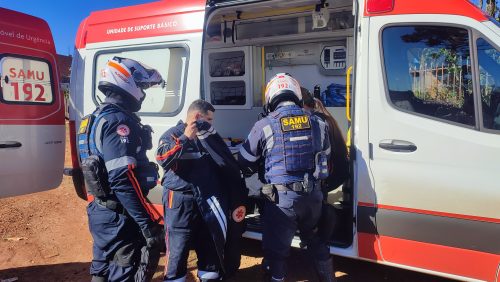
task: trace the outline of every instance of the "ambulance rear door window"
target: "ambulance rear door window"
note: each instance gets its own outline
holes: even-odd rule
[[[0,101],[9,104],[32,104],[49,105],[54,102],[54,92],[51,66],[48,61],[36,58],[12,55],[1,55],[0,60]]]
[[[98,89],[98,84],[100,73],[104,68],[108,60],[116,56],[120,57],[133,59],[159,71],[166,83],[164,88],[157,86],[146,89],[146,96],[139,111],[139,115],[170,116],[174,115],[180,111],[183,105],[186,83],[189,52],[188,48],[181,44],[179,45],[163,45],[152,48],[138,48],[114,50],[98,52],[96,56],[94,74],[94,102],[98,103],[106,98]]]

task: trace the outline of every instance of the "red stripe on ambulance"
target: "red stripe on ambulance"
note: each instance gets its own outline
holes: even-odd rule
[[[359,256],[371,260],[383,262],[384,261],[439,272],[446,273],[488,281],[494,281],[497,267],[500,262],[500,255],[433,244],[402,239],[365,233],[358,233],[358,238]]]
[[[398,211],[430,215],[446,217],[461,219],[487,222],[496,223],[500,223],[500,218],[493,218],[476,216],[452,213],[443,212],[428,210],[419,209],[402,207],[396,206],[376,204],[371,203],[359,202],[357,206],[372,207],[381,209]]]

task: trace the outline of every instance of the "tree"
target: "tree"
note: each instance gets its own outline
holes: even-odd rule
[[[497,0],[475,0],[474,3],[487,14],[494,18],[498,21],[500,21],[500,5]]]

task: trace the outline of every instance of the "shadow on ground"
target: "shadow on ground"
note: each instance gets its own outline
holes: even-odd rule
[[[362,281],[377,282],[451,282],[452,280],[436,277],[414,272],[367,262],[340,257],[334,257],[334,266],[338,282],[358,282]],[[65,281],[86,282],[90,280],[90,275],[88,274],[89,262],[76,262],[71,263],[31,266],[0,270],[0,281],[12,278],[17,278],[19,282],[28,281],[55,281],[53,282]],[[237,273],[225,281],[232,282],[251,282],[263,280],[263,273],[261,269],[262,252],[260,241],[250,240],[245,239],[243,253],[246,261]],[[289,274],[286,281],[317,281],[311,261],[304,252],[293,248],[288,263]],[[189,257],[187,281],[196,281],[196,259],[193,253]],[[162,275],[165,259],[163,255],[153,280],[155,282],[162,281]]]
[[[334,266],[338,282],[388,282],[392,281],[397,282],[452,282],[452,280],[396,268],[363,261],[334,256]],[[256,259],[256,264],[244,266],[228,281],[234,282],[245,281],[262,281],[263,275],[260,264],[263,256],[260,241],[251,240],[245,239],[244,244],[243,255]],[[304,251],[296,249],[292,249],[291,255],[288,261],[288,272],[287,281],[318,281],[311,261]]]
[[[10,281],[7,279],[16,278],[21,282],[30,281],[52,281],[57,282],[61,281],[88,282],[90,279],[88,272],[89,267],[89,263],[85,262],[77,262],[71,263],[45,265],[40,265],[23,267],[0,270],[0,281],[5,280]]]

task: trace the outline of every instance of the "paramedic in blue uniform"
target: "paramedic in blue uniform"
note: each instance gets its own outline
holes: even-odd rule
[[[203,100],[196,100],[188,107],[186,122],[181,121],[174,127],[168,130],[160,137],[156,160],[163,168],[165,172],[161,183],[164,188],[163,198],[166,235],[167,258],[164,281],[172,281],[181,282],[186,281],[188,252],[193,247],[197,255],[198,276],[201,281],[211,281],[220,280],[220,261],[210,232],[205,222],[198,206],[196,196],[193,191],[199,180],[212,184],[214,187],[219,186],[219,179],[216,165],[197,137],[198,130],[197,123],[204,122],[213,123],[215,109],[211,104]]]
[[[88,206],[89,227],[93,238],[93,258],[90,269],[93,281],[125,281],[142,280],[145,274],[139,272],[144,270],[139,267],[141,258],[141,247],[160,248],[164,239],[163,228],[154,221],[152,212],[146,205],[146,197],[148,190],[155,186],[158,173],[154,163],[149,163],[145,151],[151,149],[151,127],[140,124],[140,119],[134,113],[139,111],[146,94],[144,90],[154,85],[162,84],[163,80],[158,72],[132,59],[115,57],[108,61],[105,67],[100,73],[98,88],[106,97],[104,101],[93,114],[95,118],[89,133],[90,153],[80,146],[80,152],[83,165],[93,155],[101,158],[105,168],[101,168],[101,173],[104,169],[108,179],[100,179],[96,185],[105,188],[100,191],[93,191],[88,187],[92,179],[86,178],[88,191],[94,195],[94,200]],[[81,126],[79,134],[85,130]]]
[[[316,235],[315,229],[320,217],[323,197],[319,181],[328,177],[327,160],[330,154],[330,147],[325,123],[316,117],[310,115],[300,107],[302,97],[299,83],[288,74],[280,73],[273,77],[267,85],[265,93],[265,108],[268,115],[256,123],[239,151],[238,160],[246,176],[256,173],[260,162],[264,162],[264,173],[265,183],[262,192],[266,199],[262,216],[263,224],[263,248],[264,254],[263,265],[268,281],[284,281],[286,274],[286,260],[289,255],[291,242],[297,230],[299,230],[302,243],[306,245],[315,267],[321,281],[334,281],[333,267],[327,244]]]

